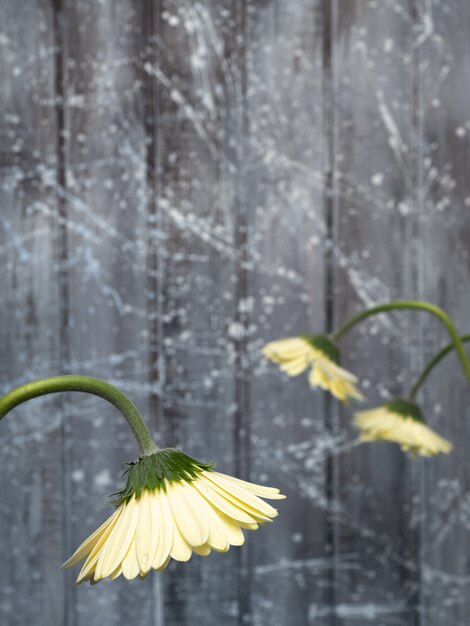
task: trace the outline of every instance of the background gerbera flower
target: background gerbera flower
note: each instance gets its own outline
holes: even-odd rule
[[[279,512],[260,498],[275,499],[285,498],[278,489],[258,485],[213,471],[212,465],[202,463],[177,450],[165,449],[143,457],[129,465],[126,488],[118,494],[117,509],[105,523],[80,545],[62,567],[69,568],[86,558],[76,583],[88,581],[93,583],[107,577],[114,579],[123,574],[126,579],[146,576],[151,569],[162,571],[172,558],[178,561],[188,561],[193,552],[206,557],[211,551],[226,552],[231,545],[239,546],[244,543],[243,529],[253,530],[276,517]]]
[[[339,366],[339,351],[336,345],[327,337],[323,335],[306,336],[292,337],[270,342],[262,348],[263,355],[268,359],[278,364],[281,370],[291,376],[295,376],[300,374],[310,367],[309,381],[312,386],[320,387],[330,392],[339,399],[344,402],[350,399],[363,400],[364,398],[357,388],[358,380],[356,376]]]
[[[360,440],[365,441],[372,441],[381,440],[394,442],[400,445],[401,449],[414,455],[431,456],[443,453],[449,453],[453,448],[452,444],[443,438],[425,424],[420,407],[415,403],[408,400],[397,399],[384,405],[370,410],[358,412],[354,419],[354,423],[361,431]]]

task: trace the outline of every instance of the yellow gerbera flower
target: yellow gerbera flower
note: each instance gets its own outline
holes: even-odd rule
[[[453,448],[452,444],[437,434],[425,424],[421,410],[418,405],[408,400],[397,399],[382,406],[369,410],[357,413],[354,419],[354,423],[361,431],[360,440],[369,441],[383,440],[398,443],[403,451],[412,453],[412,455],[432,456],[442,453],[449,453]]]
[[[310,367],[309,381],[312,386],[317,386],[329,391],[336,397],[344,402],[349,399],[364,400],[363,396],[356,387],[358,380],[356,376],[339,366],[339,351],[336,345],[327,337],[323,335],[312,335],[287,338],[271,342],[265,345],[262,350],[263,355],[270,360],[280,365],[280,369],[290,376],[295,376],[300,374]]]
[[[118,507],[111,517],[83,543],[62,567],[71,567],[87,557],[76,583],[89,581],[93,583],[107,577],[115,579],[122,573],[127,580],[146,576],[151,569],[162,571],[172,558],[178,561],[188,561],[193,552],[201,556],[207,556],[211,551],[226,552],[231,545],[239,546],[244,543],[243,529],[256,529],[278,515],[276,510],[260,498],[280,499],[285,497],[277,489],[253,484],[212,470],[212,465],[204,464],[177,450],[165,449],[144,457],[129,465],[126,489],[118,494]]]

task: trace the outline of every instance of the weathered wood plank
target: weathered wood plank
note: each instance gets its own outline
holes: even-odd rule
[[[65,200],[64,217],[67,227],[67,260],[65,266],[68,288],[68,353],[67,370],[108,380],[124,390],[146,413],[148,392],[146,268],[147,208],[145,183],[146,157],[142,99],[143,78],[140,57],[144,16],[141,5],[126,1],[117,3],[64,2],[59,17],[63,41],[64,144],[66,177],[60,192]],[[122,464],[137,457],[137,446],[117,410],[96,398],[76,393],[68,398],[67,461],[70,543],[67,547],[69,552],[113,511],[107,497],[121,485]],[[68,618],[73,624],[151,623],[154,609],[151,577],[143,581],[128,582],[121,578],[113,583],[81,588],[75,593],[75,610]],[[68,588],[73,588],[77,571],[65,572]]]
[[[453,316],[461,332],[468,332],[469,243],[468,211],[470,192],[468,176],[468,158],[470,125],[468,111],[470,100],[468,73],[470,54],[468,46],[470,11],[468,3],[457,0],[440,4],[421,3],[418,17],[416,42],[419,59],[420,102],[419,109],[422,126],[420,138],[421,195],[420,200],[420,226],[418,248],[421,293],[447,310]],[[466,623],[470,609],[469,590],[469,493],[467,440],[469,436],[468,386],[455,356],[450,356],[433,375],[420,398],[424,404],[429,423],[456,445],[452,455],[428,464],[422,474],[420,521],[422,572],[420,594],[421,624]],[[420,333],[428,358],[447,338],[440,325],[432,320],[426,320]]]
[[[40,1],[20,6],[4,3],[0,8],[0,77],[2,84],[0,99],[2,118],[0,125],[0,203],[1,209],[0,250],[2,306],[0,337],[2,393],[29,380],[53,374],[59,363],[59,320],[60,298],[57,287],[57,200],[52,188],[56,175],[56,114],[54,106],[54,48],[51,7],[48,3]],[[59,567],[62,558],[64,511],[62,507],[62,417],[59,404],[55,398],[46,398],[16,410],[1,423],[2,501],[0,509],[0,559],[0,623],[12,626],[33,623],[39,626],[59,626],[64,623],[65,607],[64,582]]]
[[[398,297],[415,297],[416,291],[413,239],[416,221],[413,152],[415,134],[413,68],[413,4],[405,1],[339,4],[334,29],[334,157],[333,194],[335,198],[333,230],[333,247],[336,266],[334,281],[334,320],[337,325],[358,309]],[[335,549],[339,559],[353,555],[354,568],[336,574],[334,623],[346,626],[368,621],[384,624],[414,624],[416,591],[418,573],[416,528],[413,524],[413,479],[415,466],[393,444],[356,445],[336,456],[337,493],[338,507]],[[408,374],[416,354],[417,318],[405,314],[370,321],[341,343],[344,365],[360,375],[370,408],[387,399],[407,392]],[[357,435],[350,425],[354,407],[341,411],[335,409],[338,433],[346,434],[351,445]]]
[[[271,3],[248,2],[246,22],[246,105],[247,127],[243,189],[247,218],[247,256],[246,261],[248,290],[243,318],[247,344],[246,364],[241,373],[248,389],[248,423],[250,439],[251,479],[281,487],[289,500],[279,503],[280,517],[256,536],[250,537],[251,565],[250,575],[251,599],[247,623],[300,626],[307,623],[328,624],[329,578],[328,537],[327,493],[329,488],[325,465],[332,443],[325,429],[325,396],[310,389],[305,375],[291,380],[260,358],[259,350],[265,341],[310,332],[322,332],[325,328],[325,237],[324,172],[328,159],[328,149],[323,136],[325,75],[323,69],[323,8],[321,2]]]
[[[235,31],[232,2],[174,2],[165,0],[159,4],[153,57],[146,67],[157,95],[156,106],[157,141],[156,156],[156,200],[158,227],[162,232],[158,245],[159,312],[161,323],[161,340],[158,360],[162,397],[161,444],[181,447],[198,458],[216,460],[221,471],[233,474],[235,465],[233,432],[235,359],[233,342],[227,333],[234,325],[237,305],[235,291],[237,251],[235,232],[236,210],[235,169],[232,156],[236,149],[236,103],[234,91],[237,87],[238,73],[237,59],[234,55]],[[225,555],[213,554],[206,558],[195,556],[186,564],[172,563],[162,577],[164,601],[164,624],[181,626],[209,618],[215,623],[238,624],[237,566],[236,548]]]

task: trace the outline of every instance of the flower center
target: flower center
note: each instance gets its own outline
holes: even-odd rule
[[[314,348],[319,351],[323,354],[330,360],[336,364],[339,364],[340,354],[338,349],[334,342],[324,335],[320,334],[315,335],[305,335],[301,337]]]
[[[130,500],[133,495],[138,499],[144,490],[166,489],[166,481],[192,481],[200,472],[212,469],[214,465],[201,462],[176,449],[166,448],[149,455],[142,456],[137,460],[129,464],[126,471],[127,481],[125,488],[120,492],[113,494],[117,496],[116,505],[120,505]]]
[[[422,412],[419,406],[415,403],[411,401],[406,399],[398,398],[386,404],[386,408],[390,411],[404,418],[408,418],[418,422],[425,423]]]

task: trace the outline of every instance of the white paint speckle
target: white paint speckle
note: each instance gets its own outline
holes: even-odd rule
[[[374,186],[378,186],[377,187],[382,185],[384,180],[384,176],[383,173],[375,173],[371,178],[371,182]]]
[[[230,323],[227,329],[227,333],[231,338],[236,340],[239,339],[243,338],[245,335],[245,329],[242,323],[238,322],[234,322]]]
[[[79,483],[77,482],[81,482],[84,479],[85,473],[83,469],[77,469],[73,471],[71,475],[73,481]]]
[[[240,300],[238,304],[238,309],[240,313],[248,313],[252,312],[254,304],[254,298],[252,297],[248,297]]]
[[[108,469],[105,469],[95,476],[94,482],[97,487],[106,487],[112,484],[110,473]]]
[[[398,204],[398,209],[399,213],[403,216],[408,216],[411,212],[411,208],[409,204],[405,201],[403,201]]]

